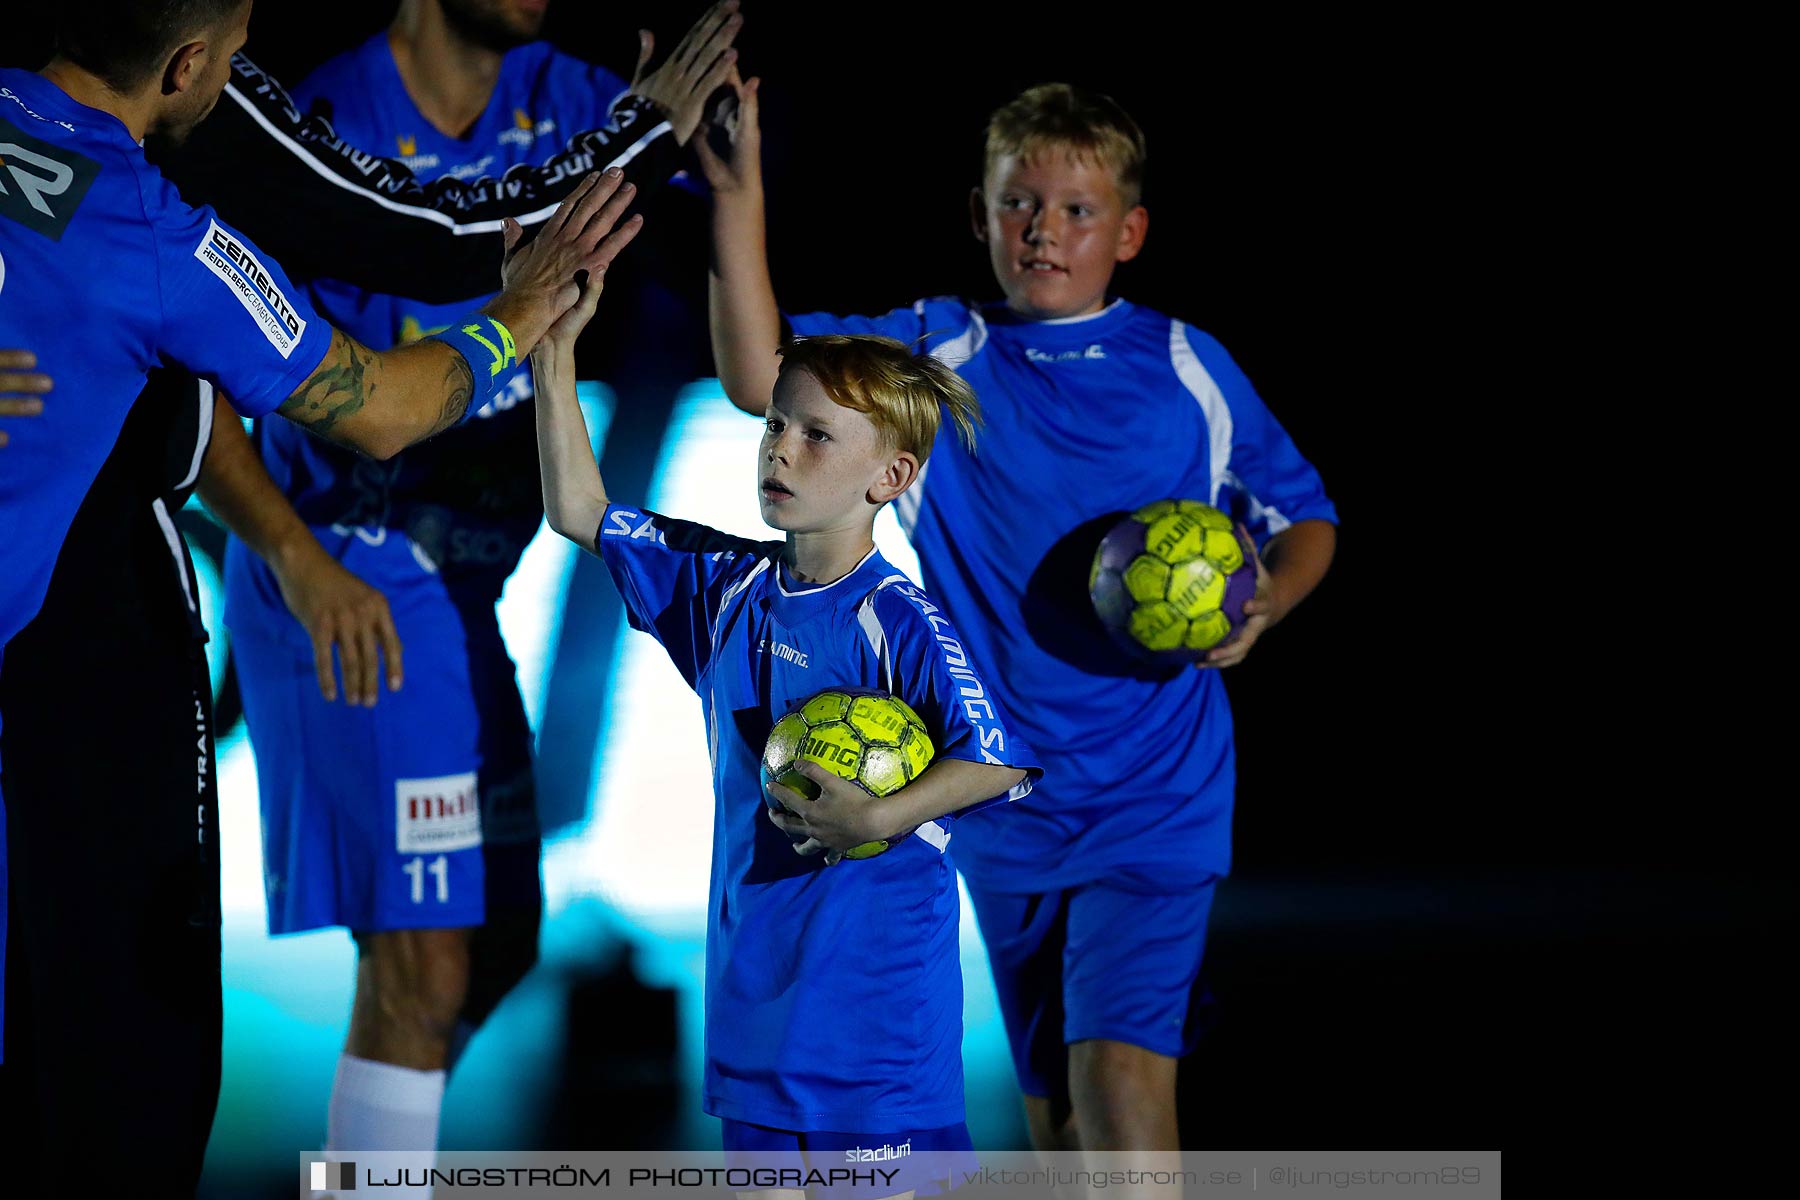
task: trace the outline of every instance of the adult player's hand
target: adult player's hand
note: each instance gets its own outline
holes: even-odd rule
[[[1238,528],[1245,543],[1250,546],[1250,553],[1256,569],[1257,586],[1255,595],[1243,605],[1246,620],[1233,641],[1209,652],[1202,661],[1195,664],[1200,670],[1236,666],[1245,659],[1257,640],[1273,621],[1275,610],[1272,580],[1246,529],[1240,524]]]
[[[753,194],[760,198],[762,183],[758,102],[759,77],[742,82],[734,77],[730,79],[737,102],[725,112],[714,117],[708,124],[708,133],[695,142],[694,146],[705,176],[716,197],[727,197],[737,194]],[[729,142],[730,158],[722,157],[714,146],[709,132],[718,129]]]
[[[0,350],[0,416],[35,416],[41,414],[44,402],[38,398],[52,390],[52,381],[49,376],[35,371],[37,360],[31,351],[19,349]],[[0,429],[0,447],[4,447],[9,439],[5,431]]]
[[[579,336],[594,315],[603,287],[603,279],[590,275],[581,285],[579,298],[565,313],[554,322],[533,354],[534,370],[542,364],[551,369],[565,368],[572,371],[574,366],[574,349]]]
[[[654,51],[654,35],[648,29],[639,29],[640,51],[629,92],[650,99],[665,111],[679,143],[685,146],[702,120],[706,100],[729,76],[738,54],[731,44],[742,27],[743,19],[738,13],[739,0],[720,0],[697,21],[667,60],[654,70],[645,71]]]
[[[820,787],[819,798],[810,800],[780,783],[770,781],[765,788],[782,809],[767,809],[770,820],[793,840],[795,852],[804,855],[824,854],[827,866],[840,862],[845,851],[868,842],[897,837],[907,831],[895,828],[882,801],[813,762],[802,760],[795,763],[794,769]]]
[[[623,182],[623,172],[617,167],[588,176],[559,206],[534,239],[522,245],[522,227],[509,217],[502,228],[506,254],[502,270],[504,290],[483,309],[502,322],[513,337],[516,357],[523,358],[533,350],[554,322],[581,298],[583,288],[576,276],[583,271],[589,288],[596,287],[613,260],[643,227],[642,215],[620,220],[635,194],[635,186]]]
[[[388,691],[398,691],[403,683],[402,643],[395,628],[385,596],[349,571],[314,542],[312,550],[294,564],[277,567],[275,572],[284,602],[306,630],[313,645],[317,683],[322,697],[329,703],[339,698],[333,662],[334,649],[342,671],[346,704],[373,708],[380,694],[379,677],[385,659]]]

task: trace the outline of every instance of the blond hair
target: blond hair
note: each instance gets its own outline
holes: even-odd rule
[[[1026,160],[1047,151],[1059,150],[1081,161],[1095,161],[1114,172],[1126,209],[1134,208],[1141,199],[1147,150],[1143,132],[1129,114],[1110,97],[1060,82],[1031,87],[992,113],[987,127],[983,179],[991,175],[999,158],[1010,155]]]
[[[940,424],[940,410],[947,410],[966,448],[974,450],[976,429],[981,423],[978,401],[970,385],[945,364],[927,354],[915,354],[901,342],[882,336],[833,334],[800,338],[780,348],[782,371],[797,369],[808,371],[835,404],[865,414],[890,446],[914,455],[922,467],[928,459]]]

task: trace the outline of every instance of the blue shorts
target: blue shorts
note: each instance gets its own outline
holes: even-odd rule
[[[1196,886],[1157,888],[1138,880],[1097,882],[1029,896],[969,889],[988,954],[1022,1092],[1036,1097],[1067,1094],[1068,1044],[1093,1038],[1117,1041],[1175,1058],[1193,1049],[1198,1029],[1193,993],[1197,989],[1208,918],[1216,880]]]
[[[265,884],[271,934],[338,925],[359,932],[480,926],[490,909],[540,906],[539,842],[527,720],[491,608],[486,619],[463,620],[447,602],[393,613],[405,650],[405,684],[399,692],[382,691],[374,708],[353,707],[320,697],[309,648],[244,630],[233,631],[239,683],[257,765],[263,828]]]
[[[811,1189],[813,1195],[848,1200],[874,1200],[911,1191],[920,1196],[939,1194],[956,1187],[965,1172],[978,1167],[966,1123],[926,1130],[883,1132],[790,1131],[722,1118],[722,1141],[728,1168],[810,1172],[827,1183]],[[771,1190],[759,1184],[746,1190]]]

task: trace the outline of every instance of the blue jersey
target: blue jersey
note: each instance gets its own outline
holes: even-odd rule
[[[1218,671],[1185,670],[1171,677],[1128,665],[1101,635],[1085,591],[1098,518],[1167,497],[1211,502],[1245,523],[1260,546],[1295,520],[1337,518],[1318,477],[1220,344],[1192,326],[1122,300],[1089,317],[1031,322],[995,306],[933,298],[879,317],[793,316],[795,334],[874,333],[924,345],[973,385],[986,423],[974,455],[953,438],[940,440],[918,484],[896,503],[897,515],[919,556],[925,584],[956,622],[1028,741],[1041,749],[1046,783],[999,822],[981,813],[961,823],[954,858],[973,883],[996,892],[1039,892],[1149,867],[1162,879],[1197,881],[1227,871],[1235,768],[1229,707]]]
[[[542,517],[534,427],[529,366],[523,364],[498,396],[459,426],[380,464],[275,422],[258,431],[263,459],[276,483],[324,545],[374,587],[402,591],[434,576],[497,597]],[[614,74],[571,58],[540,41],[505,53],[489,104],[464,139],[446,136],[426,121],[407,94],[385,31],[319,67],[293,94],[302,108],[327,100],[338,136],[368,151],[397,157],[421,178],[498,176],[513,166],[543,162],[581,130],[604,125],[611,105],[628,85]],[[311,283],[315,305],[344,330],[378,350],[417,340],[484,303],[492,294],[436,305],[361,290],[336,280]],[[271,628],[289,626],[268,567],[254,560],[244,563],[249,577],[234,576],[229,603],[235,621],[254,597],[268,610],[245,623]]]
[[[31,618],[42,599],[64,534],[152,368],[163,361],[179,364],[223,388],[241,412],[263,414],[282,404],[323,358],[332,330],[275,264],[206,208],[191,209],[144,159],[141,148],[117,118],[79,104],[35,73],[0,69],[0,299],[0,347],[32,349],[56,386],[40,417],[7,423],[11,440],[0,475],[0,506],[6,533],[0,537],[0,646]]]
[[[3,423],[12,441],[0,460],[0,648],[31,619],[42,603],[63,540],[86,493],[110,451],[153,365],[177,363],[225,388],[241,411],[262,415],[280,405],[323,359],[332,332],[276,265],[206,208],[191,209],[144,159],[141,147],[116,117],[76,103],[52,83],[24,70],[0,69],[0,347],[30,349],[56,386],[39,417]],[[0,924],[4,919],[4,834],[0,831]]]
[[[957,948],[958,900],[953,871],[943,854],[954,820],[932,822],[879,857],[825,867],[818,856],[801,857],[765,814],[759,758],[774,722],[809,696],[832,687],[878,687],[901,697],[920,713],[942,758],[1005,764],[1036,773],[1036,764],[958,636],[934,604],[874,551],[850,574],[823,588],[796,585],[776,559],[781,543],[753,543],[628,506],[607,508],[596,542],[619,589],[632,626],[656,636],[701,700],[712,758],[715,804],[707,957],[704,1105],[708,1112],[727,1119],[797,1131],[940,1127],[962,1123],[961,978]]]

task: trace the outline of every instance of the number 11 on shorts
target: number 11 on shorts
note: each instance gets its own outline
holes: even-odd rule
[[[438,855],[427,865],[423,857],[413,857],[402,869],[411,877],[411,901],[416,904],[424,903],[425,875],[429,873],[436,878],[436,900],[445,904],[449,899],[448,872],[447,858],[443,855]]]

